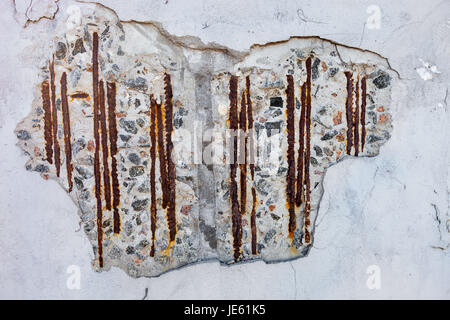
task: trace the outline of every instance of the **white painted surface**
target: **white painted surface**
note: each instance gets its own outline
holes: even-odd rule
[[[102,273],[94,272],[90,264],[94,254],[82,230],[78,232],[77,208],[55,181],[44,181],[38,174],[26,171],[24,167],[27,157],[15,146],[16,138],[13,133],[15,126],[30,110],[36,74],[28,63],[30,54],[24,48],[51,28],[53,22],[45,19],[24,29],[20,8],[28,7],[17,0],[15,13],[13,1],[1,1],[0,19],[5,28],[0,33],[3,51],[0,57],[0,244],[0,298],[141,299],[148,287],[147,299],[166,298],[230,299],[393,298],[450,298],[449,167],[449,111],[447,100],[450,66],[448,59],[450,52],[450,1],[206,1],[120,1],[101,1],[107,6],[113,8],[122,20],[159,21],[171,34],[199,36],[204,42],[215,42],[243,51],[252,44],[286,39],[292,35],[318,35],[344,44],[374,51],[386,57],[404,80],[404,90],[398,93],[394,114],[394,130],[391,138],[375,159],[347,159],[328,170],[325,182],[325,192],[319,214],[314,246],[308,257],[290,262],[267,265],[261,262],[229,267],[213,262],[194,265],[150,279],[133,279],[117,269]],[[379,265],[381,289],[370,290],[366,284],[369,276],[366,271],[370,265]],[[415,70],[423,66],[421,60],[440,70],[425,82]],[[66,284],[74,269],[72,265],[80,266],[80,289],[68,289]],[[365,26],[373,11],[366,8],[376,4],[381,10],[380,29],[375,28],[372,20]],[[56,18],[60,17],[74,1],[61,0]]]

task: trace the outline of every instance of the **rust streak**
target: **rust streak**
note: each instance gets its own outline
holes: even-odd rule
[[[52,125],[52,119],[50,99],[49,84],[48,80],[44,80],[41,85],[41,90],[42,102],[44,113],[44,134],[45,144],[46,156],[47,160],[51,165],[53,162],[53,148]]]
[[[65,71],[60,79],[61,91],[61,101],[63,121],[64,131],[64,146],[66,161],[66,166],[68,186],[68,191],[71,192],[73,187],[72,174],[73,167],[72,164],[72,154],[71,137],[70,118],[68,101],[67,96],[67,77]]]
[[[165,151],[164,138],[164,128],[161,102],[159,105],[158,102],[156,106],[157,126],[157,132],[158,152],[160,172],[161,185],[162,193],[162,206],[164,209],[167,208],[168,198],[167,174],[166,155]]]
[[[93,90],[94,104],[93,109],[94,117],[94,137],[95,143],[94,164],[95,188],[97,219],[97,234],[98,256],[99,267],[103,268],[103,249],[102,244],[103,236],[102,223],[103,215],[102,210],[100,164],[100,156],[99,149],[100,145],[99,128],[99,117],[98,94],[98,34],[94,31],[93,38],[93,50],[92,54],[93,74]]]
[[[247,114],[245,97],[245,93],[243,90],[241,100],[241,108],[239,118],[239,130],[240,137],[239,142],[239,150],[240,158],[239,156],[240,178],[240,211],[241,215],[245,215],[246,211],[247,189],[247,144],[248,140],[246,135],[247,131]]]
[[[358,75],[355,89],[356,87],[355,96],[355,108],[353,114],[354,114],[353,118],[354,118],[353,124],[354,130],[354,140],[355,156],[358,156],[359,152],[359,77]]]
[[[254,180],[254,169],[255,157],[254,138],[254,134],[253,130],[254,124],[253,116],[252,103],[250,93],[250,78],[248,75],[246,78],[246,98],[247,106],[248,128],[249,132],[250,130],[249,143],[249,148],[250,152],[249,156],[250,164],[250,169],[252,180]]]
[[[306,83],[304,83],[301,88],[301,110],[299,122],[299,144],[297,164],[297,183],[296,206],[300,206],[302,202],[303,193],[303,189],[304,155],[304,140],[305,124],[306,102],[306,98],[307,90]]]
[[[154,99],[153,95],[151,95],[150,100],[151,121],[150,132],[151,144],[150,153],[151,161],[150,176],[151,198],[151,221],[152,243],[150,256],[154,258],[155,251],[156,229],[156,223],[157,219],[156,212],[156,184],[155,180],[156,150],[156,102]]]
[[[50,78],[51,95],[52,117],[53,144],[54,148],[54,161],[56,172],[58,178],[60,174],[60,147],[58,139],[58,119],[56,101],[55,73],[54,68],[54,56],[53,59],[49,64]]]
[[[251,225],[251,230],[252,238],[251,242],[252,254],[255,255],[258,253],[257,250],[257,239],[256,218],[256,205],[257,199],[256,194],[256,190],[254,186],[252,186],[252,210],[250,219]]]
[[[311,239],[309,230],[310,222],[310,177],[309,173],[310,169],[310,158],[311,126],[311,56],[306,61],[307,76],[306,85],[307,89],[306,102],[306,118],[305,122],[306,128],[306,138],[304,170],[305,174],[305,183],[306,187],[305,194],[306,201],[305,202],[304,215],[305,237],[305,242],[309,244]]]
[[[295,112],[294,99],[294,81],[292,75],[287,75],[287,83],[288,83],[286,91],[287,107],[287,141],[288,145],[287,154],[288,169],[286,178],[287,180],[286,190],[287,198],[287,203],[289,214],[289,236],[292,240],[293,234],[296,228],[295,203],[295,153],[294,149],[295,141],[295,125],[294,121],[295,117],[294,110]]]
[[[116,84],[114,83],[107,82],[107,96],[108,110],[109,132],[110,145],[111,163],[112,196],[113,216],[113,228],[115,234],[119,234],[121,224],[119,212],[118,208],[120,203],[120,193],[118,175],[118,168],[116,156],[118,151],[117,145],[118,133],[116,121],[116,115],[115,111],[116,105]]]
[[[252,209],[250,217],[251,231],[252,238],[251,242],[252,254],[255,255],[257,254],[257,240],[256,217],[256,207],[257,201],[256,190],[254,184],[254,149],[253,122],[253,118],[252,103],[250,93],[250,78],[248,75],[246,78],[246,93],[247,113],[248,129],[250,133],[249,143],[250,155],[249,157],[250,161],[250,171],[253,185],[252,188]]]
[[[104,195],[106,207],[107,210],[111,210],[111,191],[110,174],[108,160],[109,155],[108,144],[108,137],[106,113],[105,102],[105,92],[103,80],[100,80],[99,82],[98,95],[98,104],[100,111],[101,135],[102,156],[103,164],[103,171],[104,191]]]
[[[242,218],[239,211],[238,194],[236,178],[237,156],[237,137],[235,133],[238,128],[237,94],[238,78],[235,76],[231,76],[229,84],[229,97],[230,105],[229,118],[230,128],[233,132],[233,142],[231,147],[233,154],[232,162],[230,165],[230,176],[231,180],[230,189],[230,193],[232,208],[232,231],[233,237],[234,261],[239,261],[242,235]]]
[[[70,94],[70,97],[74,99],[85,99],[89,97],[89,94],[85,92],[75,92],[77,93]]]
[[[176,192],[176,185],[175,187],[176,179],[175,166],[172,158],[173,146],[172,138],[173,124],[173,95],[170,75],[166,73],[164,77],[165,105],[166,117],[165,116],[166,142],[167,166],[167,177],[168,191],[169,191],[167,216],[168,220],[169,234],[170,242],[175,241],[177,231],[175,206]]]
[[[361,100],[361,151],[364,151],[365,140],[366,132],[365,123],[366,103],[366,77],[361,78],[361,89],[362,93]]]
[[[352,147],[353,135],[352,124],[353,126],[353,112],[352,108],[353,96],[353,82],[352,73],[346,70],[345,75],[347,79],[347,89],[346,110],[347,132],[347,139],[346,152],[350,155]]]

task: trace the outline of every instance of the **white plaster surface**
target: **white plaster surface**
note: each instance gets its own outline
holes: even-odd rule
[[[215,262],[202,263],[167,273],[157,278],[133,279],[117,268],[97,274],[91,266],[93,255],[91,246],[83,232],[78,230],[77,208],[55,181],[45,181],[38,174],[26,171],[24,165],[28,158],[15,144],[17,140],[13,132],[16,125],[30,111],[37,74],[30,64],[32,53],[24,49],[51,30],[53,20],[45,19],[24,25],[24,15],[28,1],[1,1],[0,15],[3,28],[0,34],[3,52],[0,56],[0,238],[0,298],[62,299],[142,299],[148,287],[147,299],[208,299],[223,298],[227,299],[398,298],[450,298],[449,167],[449,112],[447,101],[450,66],[448,59],[450,52],[450,1],[188,1],[163,0],[153,1],[101,1],[104,5],[114,9],[122,20],[157,21],[171,34],[197,36],[205,43],[214,42],[239,50],[246,50],[251,44],[282,40],[294,35],[317,35],[344,44],[374,51],[388,58],[392,68],[398,71],[402,79],[402,89],[396,92],[392,136],[375,158],[348,159],[329,169],[324,182],[325,191],[317,221],[314,246],[307,257],[289,262],[270,264],[259,262],[228,267]],[[368,277],[366,270],[372,264],[380,267],[381,288],[370,290],[366,284]],[[66,284],[68,278],[67,267],[77,265],[81,273],[80,289],[69,289]],[[380,8],[380,28],[371,30],[366,9],[372,4]],[[416,70],[425,67],[424,62],[440,71],[425,81]],[[60,0],[55,19],[67,14],[68,8],[77,2]]]

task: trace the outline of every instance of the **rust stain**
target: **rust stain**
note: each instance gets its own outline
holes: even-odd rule
[[[286,190],[287,200],[287,206],[289,213],[289,224],[288,228],[289,232],[289,236],[292,240],[293,234],[296,228],[295,203],[295,153],[294,149],[295,141],[295,113],[294,115],[295,107],[294,102],[295,98],[294,93],[294,81],[292,75],[287,75],[287,89],[285,90],[287,103],[286,107],[287,119],[287,141],[288,145],[287,154],[288,169],[286,178],[287,180]]]
[[[252,102],[250,92],[251,86],[250,82],[250,78],[248,75],[246,78],[246,96],[247,108],[248,126],[248,130],[252,132],[251,133],[249,139],[249,145],[250,155],[249,153],[250,166],[249,164],[252,180],[254,180],[254,169],[255,157],[254,136],[253,132],[254,122],[253,115]]]
[[[164,126],[162,112],[162,108],[161,103],[157,103],[156,106],[157,139],[158,145],[158,154],[160,171],[160,175],[163,201],[162,202],[162,206],[164,209],[167,208],[168,197],[167,174],[167,169],[165,148],[164,139]]]
[[[299,144],[297,164],[297,183],[296,206],[300,206],[302,202],[303,193],[303,189],[304,155],[304,142],[305,124],[306,102],[306,98],[307,90],[306,83],[304,83],[301,88],[301,110],[299,122]]]
[[[353,112],[354,117],[353,115],[354,121],[353,120],[354,133],[354,140],[355,156],[358,156],[359,152],[359,75],[357,78],[355,96],[355,108]]]
[[[68,101],[67,96],[67,77],[65,71],[60,79],[61,91],[61,103],[63,120],[64,132],[64,146],[66,161],[66,166],[68,186],[68,191],[71,192],[73,187],[72,174],[73,167],[72,164],[72,152],[71,137],[70,118]]]
[[[119,234],[121,224],[119,212],[118,208],[120,203],[120,193],[118,175],[118,168],[116,156],[118,150],[117,145],[118,133],[116,121],[116,115],[115,111],[116,105],[116,84],[114,83],[107,82],[107,96],[108,110],[109,132],[110,145],[111,163],[112,196],[113,218],[113,228],[115,234]]]
[[[56,101],[55,73],[54,68],[54,56],[52,60],[49,64],[50,78],[51,96],[52,118],[52,123],[54,154],[54,161],[56,172],[58,178],[60,174],[60,148],[58,138],[58,119]]]
[[[238,194],[236,178],[237,156],[237,144],[238,146],[237,136],[233,133],[232,153],[233,151],[232,162],[230,165],[230,176],[231,180],[230,189],[230,193],[232,208],[232,231],[233,237],[234,259],[237,262],[240,256],[240,252],[242,237],[242,218],[239,211]],[[238,128],[237,92],[238,86],[238,77],[232,75],[229,82],[229,98],[230,104],[229,117],[230,129],[235,133]]]
[[[366,100],[367,96],[366,89],[366,77],[364,76],[361,80],[361,90],[362,94],[361,99],[361,151],[364,151],[365,140],[366,134],[365,122],[366,106]]]
[[[239,163],[240,171],[240,198],[241,204],[240,209],[241,215],[245,215],[246,211],[247,187],[247,144],[248,140],[246,135],[247,129],[247,114],[245,97],[245,93],[243,90],[241,100],[241,108],[239,118],[239,127],[240,131],[239,148],[240,159]]]
[[[70,94],[70,97],[73,99],[84,99],[89,98],[89,94],[85,92],[74,92],[76,93]]]
[[[46,156],[47,160],[51,165],[53,162],[53,148],[52,125],[52,121],[51,106],[50,99],[49,84],[48,80],[44,80],[41,85],[41,90],[42,102],[44,113],[44,134],[45,144]]]
[[[252,194],[252,210],[250,218],[251,228],[252,239],[251,242],[252,254],[255,255],[258,253],[257,250],[257,239],[256,218],[256,204],[257,200],[256,195],[256,190],[254,186],[253,185],[251,190]]]
[[[172,138],[173,124],[173,95],[170,75],[166,73],[164,77],[165,105],[165,113],[166,145],[167,165],[167,169],[168,199],[167,216],[168,222],[170,242],[174,242],[176,238],[177,227],[176,220],[176,201],[175,203],[176,195],[176,188],[175,184],[176,178],[175,166],[172,158],[173,146]]]
[[[249,145],[250,155],[249,157],[250,161],[250,170],[252,182],[252,190],[251,188],[252,196],[252,209],[250,217],[251,233],[252,237],[251,242],[252,254],[255,255],[257,254],[257,240],[256,217],[256,209],[257,201],[256,190],[254,184],[254,163],[255,159],[254,154],[254,146],[253,123],[254,125],[253,115],[252,104],[250,92],[251,87],[250,80],[250,76],[246,76],[246,93],[247,113],[248,129],[250,133],[249,141],[250,147]]]
[[[311,236],[309,231],[306,227],[305,229],[305,237],[304,235],[305,243],[308,244],[309,244],[311,240]]]
[[[310,175],[309,176],[310,168],[310,153],[311,145],[310,147],[311,137],[311,75],[312,71],[311,66],[311,56],[306,61],[307,77],[306,84],[307,88],[306,105],[306,135],[305,158],[305,167],[304,169],[305,173],[305,177],[304,179],[306,188],[305,193],[305,199],[306,197],[304,212],[305,240],[306,243],[310,243],[310,234],[309,230],[310,222]]]
[[[156,229],[157,216],[156,215],[156,180],[155,182],[156,151],[156,102],[154,99],[153,95],[151,95],[150,100],[150,110],[151,114],[150,116],[151,120],[150,133],[151,142],[150,155],[151,161],[150,176],[151,198],[151,221],[152,243],[150,256],[154,258],[155,251]]]
[[[93,38],[93,50],[92,54],[93,74],[93,90],[94,104],[93,109],[94,117],[94,138],[95,142],[94,163],[95,189],[97,216],[97,234],[98,256],[99,267],[103,268],[103,248],[102,244],[103,236],[102,223],[103,217],[102,208],[101,189],[100,154],[99,150],[100,146],[99,125],[99,113],[98,90],[98,34],[94,31]]]
[[[347,132],[347,139],[346,152],[350,155],[351,153],[353,137],[353,132],[352,128],[353,124],[353,109],[352,105],[353,101],[353,75],[351,72],[347,71],[346,70],[345,75],[347,79],[347,89],[346,110]]]
[[[105,98],[105,92],[103,80],[100,80],[98,90],[98,104],[100,111],[101,135],[102,161],[103,159],[103,173],[104,191],[104,195],[106,207],[107,210],[111,210],[111,187],[109,167],[108,160],[109,155],[108,144],[108,136],[106,115]]]

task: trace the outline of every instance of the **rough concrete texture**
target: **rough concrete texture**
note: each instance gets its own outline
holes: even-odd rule
[[[2,187],[2,250],[5,258],[1,274],[3,297],[49,298],[103,297],[138,298],[149,288],[147,298],[334,298],[449,297],[448,247],[448,132],[447,87],[449,67],[445,60],[449,50],[447,13],[449,4],[444,2],[424,7],[422,3],[395,4],[382,2],[371,6],[365,4],[335,3],[325,12],[322,3],[247,4],[236,13],[233,4],[202,2],[190,6],[172,1],[149,4],[141,0],[125,5],[103,1],[138,37],[148,34],[149,29],[181,36],[197,36],[205,43],[216,41],[212,54],[202,48],[202,55],[186,55],[193,78],[190,101],[198,101],[197,116],[207,125],[227,125],[227,115],[221,114],[223,103],[229,93],[228,82],[231,74],[239,75],[238,92],[245,88],[244,76],[256,75],[251,85],[251,96],[255,106],[255,125],[282,118],[282,155],[287,153],[285,125],[288,115],[264,114],[266,104],[257,105],[258,96],[270,101],[271,96],[285,97],[286,85],[268,87],[258,84],[271,77],[270,72],[283,79],[290,68],[276,64],[295,55],[306,70],[306,58],[314,50],[312,65],[317,58],[326,65],[313,82],[319,90],[312,100],[313,105],[324,99],[325,108],[312,110],[311,169],[328,169],[311,177],[312,183],[323,180],[323,185],[311,194],[311,226],[314,230],[314,239],[307,258],[278,264],[255,263],[228,267],[212,263],[199,264],[152,279],[131,279],[116,268],[104,273],[93,273],[88,260],[97,261],[97,255],[87,240],[78,227],[77,209],[57,185],[42,181],[22,169],[27,157],[16,147],[15,125],[30,112],[30,105],[38,106],[39,85],[44,78],[37,68],[48,69],[48,59],[37,65],[37,58],[48,57],[48,45],[64,23],[69,27],[81,23],[80,8],[96,6],[67,1],[48,1],[48,6],[31,7],[17,2],[3,4],[2,19],[16,29],[2,36],[10,48],[3,58],[4,76],[2,90],[1,128],[5,149],[2,155],[3,182]],[[376,98],[369,104],[374,115],[367,119],[368,133],[384,122],[389,139],[376,158],[335,158],[338,150],[345,150],[346,144],[336,138],[345,130],[345,113],[341,123],[334,122],[336,110],[345,111],[345,76],[341,72],[330,79],[329,69],[333,64],[369,79],[368,90],[372,90]],[[263,200],[260,209],[274,212],[259,220],[263,238],[268,226],[281,228],[281,239],[286,239],[286,209],[280,210],[282,199],[272,207],[275,193],[284,195],[286,172],[282,169],[277,181],[265,182],[266,175],[255,172],[255,186],[260,180],[271,190],[258,190],[258,200]],[[201,195],[198,209],[199,234],[210,234],[213,223],[224,226],[228,223],[217,212],[231,216],[229,201],[215,203],[215,210]],[[257,250],[265,261],[290,259],[291,250],[282,249],[305,241],[303,233],[291,243],[270,239]],[[292,36],[320,36],[345,45],[377,52],[389,61],[371,53],[339,46],[337,59],[330,54],[335,45],[329,41],[297,39],[275,45],[254,47],[246,58],[241,54],[255,42],[263,43],[285,40]],[[197,166],[197,179],[204,181],[213,176],[217,185],[215,199],[224,199],[221,180],[228,180],[227,166],[215,166],[212,174],[210,168]],[[223,235],[216,233],[219,259],[224,262],[232,261],[230,232],[233,227],[228,225]],[[244,244],[239,261],[252,259],[249,246],[251,236],[243,223]],[[194,39],[171,37],[173,48],[203,45]],[[203,237],[199,251],[214,255],[214,239]],[[304,84],[306,72],[294,71],[296,98],[301,96],[298,86]],[[211,69],[212,55],[230,56],[229,62],[219,61],[222,70]],[[394,80],[392,90],[384,90],[384,81],[376,79],[385,72]],[[375,147],[367,146],[368,155],[376,155],[383,140],[371,140]],[[155,275],[165,270],[133,272],[125,268],[130,275]],[[210,82],[213,101],[210,105],[204,103],[209,95],[202,86]],[[204,185],[199,192],[207,199],[212,195]],[[131,20],[161,22],[156,24],[125,23]],[[114,265],[114,250],[107,249],[110,265]],[[247,211],[251,210],[250,189],[253,183],[249,181],[248,196]],[[18,130],[20,141],[28,141],[27,133]],[[70,281],[80,274],[80,286],[73,286]],[[141,98],[148,111],[148,97],[145,93]],[[304,209],[299,207],[295,216],[304,217]],[[128,153],[123,166],[131,169]],[[120,49],[126,58],[128,45]],[[180,86],[174,79],[174,95]],[[339,19],[344,13],[353,19]],[[79,62],[76,67],[83,68],[82,56]],[[324,149],[330,149],[331,162]],[[335,101],[327,96],[336,92]],[[173,264],[176,268],[187,262]],[[61,127],[61,142],[65,137]],[[132,147],[139,148],[139,140]]]

